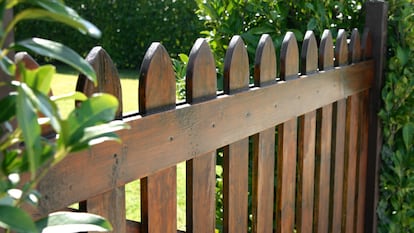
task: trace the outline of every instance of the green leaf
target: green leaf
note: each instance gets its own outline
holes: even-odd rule
[[[405,145],[408,151],[413,145],[414,143],[414,123],[408,123],[406,124],[405,124],[402,130],[403,136],[403,140]]]
[[[11,76],[13,76],[15,71],[15,66],[13,62],[7,57],[6,56],[2,56],[0,60],[0,67],[2,71],[3,71],[7,74]]]
[[[187,64],[189,60],[189,57],[185,54],[182,53],[178,54],[178,55],[182,63],[183,62],[185,64]]]
[[[88,231],[97,231],[102,232],[111,231],[112,227],[110,223],[105,219],[99,216],[93,214],[85,213],[61,212],[51,213],[48,217],[36,221],[36,225],[38,230],[44,233],[49,232],[69,233],[73,232]]]
[[[40,126],[37,121],[37,115],[34,107],[30,99],[36,98],[34,94],[30,88],[24,83],[20,83],[20,84],[17,88],[18,94],[16,100],[16,114],[19,127],[21,128],[25,145],[25,150],[27,154],[30,167],[30,171],[33,177],[39,167],[39,156],[38,156],[41,152],[41,146],[40,142],[41,136],[41,130]]]
[[[72,152],[78,151],[97,144],[101,143],[105,141],[120,141],[118,135],[112,132],[124,129],[129,129],[129,125],[125,123],[122,121],[113,121],[106,124],[103,124],[86,128],[83,137],[72,147]]]
[[[405,49],[401,48],[403,47],[398,46],[397,48],[396,55],[399,60],[401,65],[404,66],[407,64],[409,57],[408,52],[409,54],[409,50]]]
[[[0,205],[0,226],[4,228],[8,228],[15,231],[22,232],[30,233],[33,232],[38,232],[35,225],[30,217],[27,213],[20,209],[19,208],[5,205]]]
[[[44,94],[47,95],[49,94],[51,87],[52,79],[56,72],[56,68],[54,66],[50,65],[45,65],[37,68],[38,69],[32,70],[24,69],[24,65],[22,68],[25,70],[21,71],[22,73],[22,81],[24,82],[30,87],[35,90],[39,91]]]
[[[74,51],[68,47],[62,44],[52,41],[44,39],[38,38],[31,38],[16,43],[14,46],[16,49],[22,48],[30,50],[40,55],[56,59],[65,63],[71,66],[87,76],[88,78],[96,84],[97,82],[95,73],[92,67],[81,57]]]
[[[0,100],[0,110],[1,108],[0,115],[0,123],[2,123],[9,120],[15,115],[16,109],[16,95],[9,95],[1,99]]]
[[[75,109],[70,113],[68,117],[63,123],[62,131],[61,133],[62,139],[66,146],[75,146],[79,139],[83,137],[85,129],[89,127],[108,122],[114,119],[116,111],[118,107],[118,100],[114,96],[107,94],[101,93],[94,95],[85,101],[81,103],[80,107]]]

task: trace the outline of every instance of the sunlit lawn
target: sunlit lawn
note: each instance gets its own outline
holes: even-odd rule
[[[138,72],[125,71],[120,72],[123,104],[123,113],[138,112]],[[140,187],[139,180],[126,185],[126,215],[128,219],[140,221]],[[179,230],[185,230],[185,164],[179,164],[177,170],[177,222]],[[53,80],[52,85],[53,94],[56,95],[73,92],[75,90],[77,77],[74,72],[68,71],[64,69],[63,71],[58,69],[59,72]],[[60,109],[62,109],[62,115],[65,116],[74,108],[74,103],[70,101],[62,101],[59,105]]]

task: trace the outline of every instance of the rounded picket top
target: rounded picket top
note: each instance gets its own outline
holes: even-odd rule
[[[235,92],[242,91],[248,89],[249,85],[249,65],[248,54],[244,42],[240,36],[236,35],[231,40],[228,48],[226,52],[224,63],[224,93],[231,94]]]
[[[316,72],[318,68],[318,51],[317,42],[314,34],[313,31],[307,31],[305,35],[304,40],[302,45],[301,58],[301,68],[300,72],[303,74],[310,74]]]
[[[281,59],[280,73],[281,79],[286,81],[289,80],[293,79],[298,78],[299,66],[299,53],[297,41],[295,36],[293,32],[287,32],[282,43],[281,48]]]
[[[356,29],[353,29],[349,46],[349,60],[351,63],[355,63],[360,61],[361,59],[361,42],[360,35],[358,29],[354,28]]]
[[[344,29],[340,29],[338,32],[338,34],[335,46],[335,66],[340,66],[347,65],[348,63],[348,48],[347,41],[346,32]]]
[[[319,53],[319,70],[326,70],[332,68],[334,65],[334,51],[332,34],[331,34],[330,30],[326,29],[325,29],[322,35],[320,44]]]
[[[98,92],[106,93],[110,94],[114,96],[118,99],[119,105],[116,115],[118,119],[122,117],[122,92],[119,74],[117,69],[112,60],[106,51],[101,46],[97,46],[92,48],[85,60],[91,65],[94,70],[96,74],[97,80],[97,85],[95,86],[93,82],[88,79],[84,74],[80,74],[78,78],[76,86],[76,90],[83,93],[88,96]]]
[[[214,98],[216,97],[217,82],[216,71],[216,67],[214,57],[208,44],[205,39],[199,39],[196,40],[195,44],[193,46],[189,56],[189,61],[187,66],[186,77],[186,98],[188,103],[194,103]]]
[[[372,34],[369,28],[365,28],[363,34],[361,44],[361,48],[362,60],[367,60],[372,58],[373,54],[372,47],[373,47],[372,40]]]
[[[139,110],[141,114],[149,114],[161,111],[175,108],[176,93],[175,92],[176,89],[175,76],[171,60],[165,48],[159,42],[153,42],[145,54],[143,62],[141,66],[139,80]]]
[[[277,69],[277,62],[275,49],[270,35],[266,34],[263,34],[260,39],[256,50],[254,70],[254,82],[255,86],[261,86],[272,83],[276,81]]]

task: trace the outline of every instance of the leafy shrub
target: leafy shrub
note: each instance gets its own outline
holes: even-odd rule
[[[379,224],[378,232],[414,232],[414,113],[414,16],[414,3],[409,0],[390,0],[389,5],[388,38],[388,64],[385,85],[382,91],[382,96],[384,105],[379,115],[382,121],[384,141],[382,151],[382,163],[380,177],[380,199],[378,209]]]
[[[154,0],[119,1],[107,0],[89,0],[85,1],[71,0],[64,1],[87,19],[92,20],[103,33],[101,39],[86,38],[80,35],[70,28],[62,27],[54,23],[43,23],[33,22],[21,24],[17,29],[16,38],[25,38],[35,34],[47,38],[64,43],[85,56],[91,48],[97,45],[103,46],[119,68],[138,69],[147,49],[152,41],[160,41],[167,49],[170,53],[172,57],[176,57],[179,53],[188,53],[194,42],[199,36],[199,32],[202,26],[195,13],[196,5],[194,1],[190,0],[166,0],[162,1]]]

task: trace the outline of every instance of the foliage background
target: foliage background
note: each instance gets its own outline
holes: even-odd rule
[[[254,57],[254,53],[260,34],[267,33],[272,36],[276,48],[279,48],[285,31],[293,31],[300,43],[306,30],[313,30],[318,38],[325,28],[329,28],[335,39],[338,28],[351,29],[355,27],[362,30],[363,20],[363,0],[320,1],[314,0],[281,1],[261,0],[224,0],[197,1],[183,0],[120,1],[112,0],[90,0],[81,2],[74,0],[66,0],[67,4],[73,7],[82,15],[96,24],[103,32],[103,37],[99,40],[86,39],[69,29],[60,30],[52,24],[42,26],[32,23],[23,25],[17,30],[16,37],[26,37],[35,31],[69,45],[84,54],[95,45],[100,44],[107,50],[119,68],[138,68],[146,50],[152,41],[161,41],[174,58],[181,53],[187,54],[196,38],[201,36],[207,38],[215,55],[220,76],[225,51],[232,35],[240,34],[246,43],[251,61]],[[379,232],[414,232],[414,99],[413,95],[414,83],[414,0],[388,0],[389,6],[387,65],[385,85],[382,94],[384,104],[380,114],[384,135],[380,184],[380,199],[378,211]],[[175,61],[174,65],[184,77],[185,59],[180,62]]]

